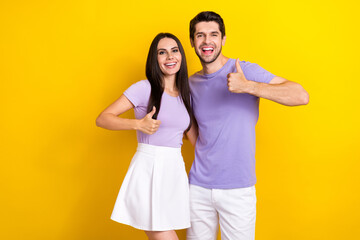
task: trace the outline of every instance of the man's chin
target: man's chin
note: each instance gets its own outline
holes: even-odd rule
[[[198,56],[200,61],[205,64],[209,64],[214,62],[219,56],[221,52],[220,52],[216,55],[210,57],[210,56],[206,58],[202,57],[201,55],[196,52],[197,56]]]
[[[202,63],[209,64],[215,61],[216,60],[216,56],[214,56],[211,58],[203,58],[203,57],[198,55],[199,58]]]

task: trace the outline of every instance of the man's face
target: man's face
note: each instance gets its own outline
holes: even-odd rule
[[[201,62],[206,63],[211,63],[215,61],[221,53],[222,47],[225,43],[226,36],[222,38],[218,23],[213,21],[209,22],[200,22],[195,25],[195,29],[194,38],[191,42],[192,47],[194,47],[196,53],[200,59]]]

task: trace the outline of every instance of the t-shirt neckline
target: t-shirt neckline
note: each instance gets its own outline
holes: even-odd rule
[[[164,90],[163,93],[164,93],[168,96],[172,98],[179,98],[180,94],[176,95],[178,96],[173,96],[168,93]]]
[[[228,65],[231,64],[231,63],[233,59],[229,58],[228,60],[220,69],[213,73],[209,74],[202,74],[196,73],[196,75],[201,77],[204,78],[209,79],[214,77],[221,73],[225,68],[227,68]]]

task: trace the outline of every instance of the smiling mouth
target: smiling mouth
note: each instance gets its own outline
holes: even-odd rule
[[[168,68],[174,68],[177,63],[173,62],[174,63],[168,63],[164,65]]]
[[[205,47],[201,48],[202,52],[206,55],[209,55],[213,53],[214,49],[213,47]]]

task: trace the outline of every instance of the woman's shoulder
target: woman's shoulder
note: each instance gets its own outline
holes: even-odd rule
[[[137,82],[136,82],[129,87],[129,88],[124,91],[124,95],[132,102],[134,106],[144,105],[145,106],[146,105],[150,95],[151,90],[151,86],[148,80],[142,80]]]
[[[151,87],[150,83],[146,78],[145,80],[141,80],[132,84],[132,86],[136,86],[145,88],[149,88]]]
[[[132,84],[128,89],[129,90],[131,89],[133,91],[140,91],[145,93],[151,89],[151,86],[148,80],[144,79],[146,80],[141,80]]]
[[[145,79],[146,80],[141,80],[136,83],[138,83],[143,85],[146,86],[150,87],[151,86],[149,80]]]

